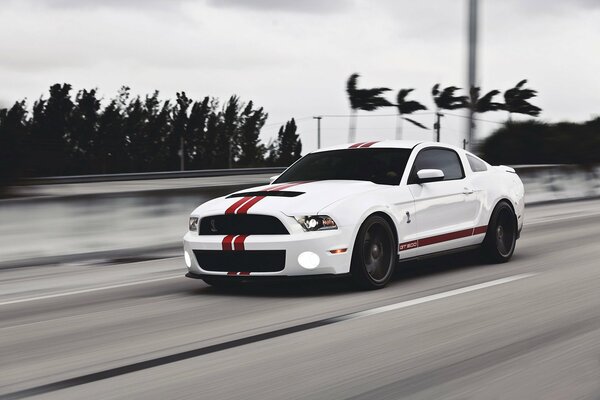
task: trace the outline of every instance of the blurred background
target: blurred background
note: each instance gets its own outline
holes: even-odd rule
[[[550,270],[567,264],[580,272],[569,291],[562,288],[564,269],[535,290],[501,293],[531,307],[531,314],[513,318],[501,306],[487,326],[464,324],[480,334],[504,319],[532,322],[531,330],[543,334],[553,323],[550,309],[537,303],[548,296],[548,286],[564,297],[564,325],[585,326],[585,345],[598,351],[597,316],[590,309],[600,276],[593,270],[600,253],[596,246],[600,189],[600,61],[600,2],[593,0],[553,2],[538,0],[317,1],[259,0],[0,0],[0,269],[0,312],[6,310],[0,345],[15,369],[0,373],[0,398],[18,398],[59,389],[26,392],[25,388],[71,379],[78,370],[92,373],[107,366],[120,366],[119,352],[87,353],[85,337],[95,329],[88,313],[103,312],[107,322],[96,329],[107,334],[91,346],[127,348],[125,331],[156,336],[172,323],[164,342],[148,335],[124,356],[127,362],[169,352],[174,346],[195,347],[199,336],[207,341],[285,321],[285,310],[304,322],[321,315],[319,297],[325,294],[326,309],[334,315],[341,313],[340,298],[359,307],[365,303],[389,303],[396,295],[502,277],[502,272],[469,259],[456,271],[456,262],[444,259],[416,266],[433,274],[403,275],[385,295],[355,294],[337,286],[300,291],[295,287],[280,291],[218,294],[199,283],[175,281],[183,272],[180,248],[189,213],[203,201],[238,189],[263,184],[300,157],[315,149],[345,143],[393,139],[439,141],[468,149],[492,163],[514,166],[525,185],[528,214],[521,253],[511,270],[541,273],[541,258]],[[337,392],[303,369],[298,376],[315,380],[316,391],[291,392],[311,398],[349,397],[368,392],[363,398],[404,398],[404,394],[438,399],[449,381],[440,378],[432,366],[431,375],[400,381],[387,392],[375,390],[389,380],[363,376],[370,388]],[[582,378],[582,392],[558,390],[552,383],[529,385],[516,377],[522,368],[514,365],[506,386],[495,387],[495,398],[597,398],[599,375]],[[223,314],[220,320],[207,305],[197,317],[217,324],[200,333],[173,304],[156,308],[155,323],[126,318],[141,297],[153,302],[198,300],[199,293],[213,299]],[[222,311],[239,306],[240,296],[266,325],[253,325],[240,316]],[[140,382],[126,382],[125,387],[98,397],[157,396],[139,391]],[[596,359],[561,360],[574,371],[599,371]],[[487,398],[473,381],[466,396],[453,385],[450,392],[457,398]],[[36,322],[47,328],[11,341],[22,324]],[[426,337],[427,350],[449,343],[450,338]],[[42,348],[46,340],[58,350],[29,357],[27,352]],[[181,375],[173,381],[195,393],[193,379]],[[374,362],[333,380],[372,372]],[[498,331],[499,343],[525,333]],[[226,395],[215,388],[214,397],[242,398],[243,390]],[[439,391],[401,391],[400,387],[438,387]],[[78,298],[79,293],[110,291],[110,295]],[[111,292],[120,285],[142,285],[133,291]],[[377,354],[383,347],[366,350],[358,359]],[[513,387],[513,397],[502,397],[503,387]],[[559,366],[543,376],[562,377]],[[281,308],[262,307],[274,297]],[[534,342],[523,339],[512,354]],[[76,302],[47,301],[65,295]],[[71,333],[73,348],[60,337]],[[417,331],[429,323],[416,318]],[[289,387],[269,394],[278,399]],[[529,379],[539,379],[543,372],[530,372]],[[269,398],[265,392],[254,391],[254,397]],[[578,385],[569,380],[561,387],[574,388]],[[381,332],[388,346],[395,341]],[[323,361],[317,357],[306,362],[312,365]],[[485,312],[472,311],[486,322]],[[267,364],[276,371],[279,359]],[[81,398],[77,390],[66,397]],[[83,318],[80,323],[60,318]]]

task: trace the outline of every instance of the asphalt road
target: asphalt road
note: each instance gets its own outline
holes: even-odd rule
[[[182,257],[129,260],[0,270],[0,398],[102,399],[440,399],[600,399],[600,200],[532,207],[527,210],[526,225],[512,262],[500,265],[483,265],[472,255],[439,258],[406,264],[388,288],[371,292],[356,292],[344,281],[294,283],[271,286],[251,286],[228,292],[217,291],[198,281],[185,278]]]

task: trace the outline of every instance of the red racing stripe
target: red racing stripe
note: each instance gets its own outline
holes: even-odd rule
[[[230,276],[236,276],[237,274],[237,272],[228,272],[227,275]]]
[[[250,274],[250,272],[239,272],[239,275],[242,276],[249,276]]]
[[[266,197],[267,196],[256,196],[249,201],[244,204],[237,210],[236,214],[246,214],[251,207]],[[265,190],[267,191],[279,191],[294,186],[302,184],[307,183],[305,180],[300,182],[295,182],[286,184],[282,184],[278,186]]]
[[[245,239],[249,236],[247,235],[238,235],[233,241],[234,250],[237,251],[241,251],[245,250],[244,243]]]
[[[348,147],[351,148],[357,148],[363,144],[367,142],[358,142],[360,143],[355,143]]]
[[[237,210],[237,214],[246,214],[248,211],[252,206],[260,201],[266,197],[264,196],[258,196],[254,197]]]
[[[364,143],[357,147],[362,148],[366,148],[372,146],[374,144],[378,143],[378,141],[371,141],[373,142],[368,142]]]
[[[225,214],[234,214],[236,210],[246,202],[253,198],[251,197],[253,196],[245,196],[247,197],[243,197],[231,205],[231,206],[226,209]]]
[[[232,243],[233,238],[234,240],[235,235],[226,235],[222,241],[222,250],[227,251],[233,250]]]

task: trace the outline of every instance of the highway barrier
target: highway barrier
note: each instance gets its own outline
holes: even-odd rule
[[[107,176],[43,178],[29,181],[27,185],[16,188],[21,198],[0,200],[0,267],[9,267],[63,262],[95,258],[106,258],[140,254],[158,249],[173,249],[180,246],[181,239],[186,230],[189,213],[199,204],[211,198],[244,188],[268,183],[270,176],[280,174],[281,168],[260,169],[195,171],[143,174],[123,174],[109,181]],[[569,165],[542,165],[538,166],[515,166],[526,187],[526,203],[530,205],[542,202],[579,199],[600,196],[600,169],[584,169]]]

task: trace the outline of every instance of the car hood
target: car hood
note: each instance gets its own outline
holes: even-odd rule
[[[230,195],[218,198],[205,203],[197,209],[197,213],[248,213],[255,214],[281,212],[289,216],[315,214],[329,205],[343,199],[370,191],[380,189],[381,185],[366,181],[332,180],[325,181],[305,182],[295,182],[262,186],[241,190]]]

